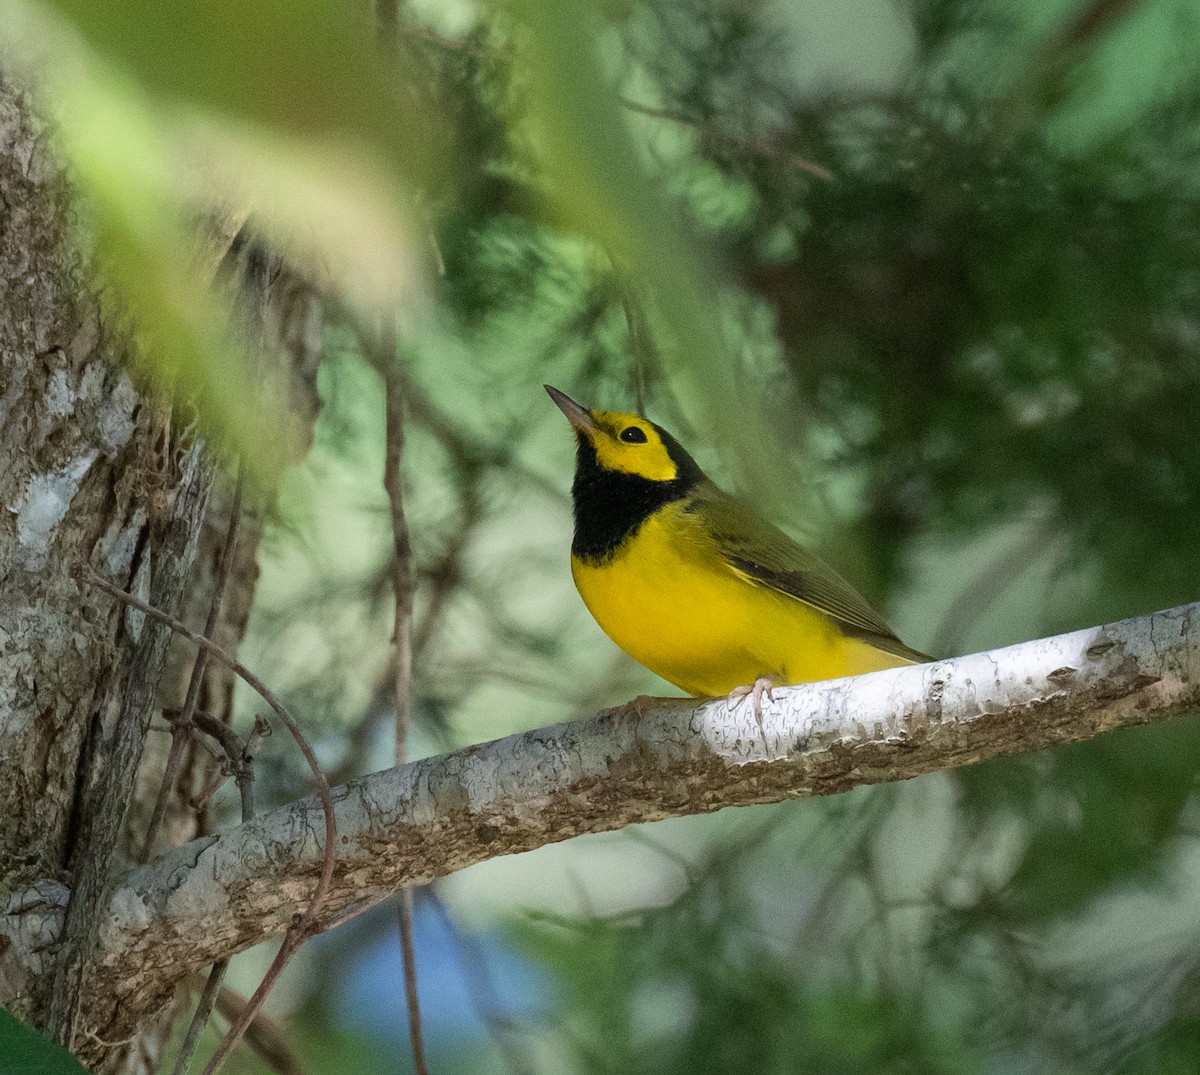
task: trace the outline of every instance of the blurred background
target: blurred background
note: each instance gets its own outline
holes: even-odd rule
[[[392,764],[387,668],[392,617],[390,520],[383,485],[384,389],[363,328],[395,316],[407,414],[406,489],[417,572],[413,757],[432,754],[673,690],[621,654],[588,617],[569,580],[571,437],[543,381],[592,406],[644,411],[676,434],[710,473],[836,564],[916,648],[948,656],[1131,616],[1200,598],[1200,10],[1186,0],[791,0],[405,2],[386,13],[351,3],[157,5],[141,0],[0,0],[0,45],[33,81],[80,190],[82,230],[146,342],[143,374],[186,386],[217,433],[266,470],[283,468],[243,659],[292,705],[336,781]],[[1070,747],[837,796],[636,827],[474,867],[415,894],[416,951],[431,1070],[436,1073],[1188,1073],[1200,1067],[1200,723],[1187,718]],[[306,946],[267,1005],[307,1072],[412,1071],[393,910],[361,916]],[[228,303],[202,300],[193,256],[197,223],[234,205],[320,302],[317,416],[308,452],[290,450],[282,407],[229,337]],[[277,736],[258,765],[262,806],[285,802],[307,787],[302,763]],[[235,960],[231,984],[250,993],[271,955],[255,950]],[[218,820],[236,820],[236,792],[217,796]],[[244,1048],[228,1070],[268,1070]]]

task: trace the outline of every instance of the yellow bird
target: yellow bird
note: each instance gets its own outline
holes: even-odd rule
[[[573,579],[585,604],[605,633],[632,658],[693,696],[752,696],[756,715],[761,718],[761,696],[773,686],[828,679],[932,660],[902,643],[877,612],[840,575],[738,499],[718,489],[676,439],[659,426],[633,414],[587,409],[549,385],[545,388],[571,424],[577,438],[577,460],[573,484],[574,530],[571,559]]]

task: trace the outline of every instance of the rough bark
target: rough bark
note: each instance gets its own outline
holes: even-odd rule
[[[69,1023],[81,969],[80,952],[95,933],[94,898],[104,888],[117,847],[121,821],[167,636],[83,586],[74,573],[83,564],[173,605],[182,589],[204,491],[204,478],[197,474],[197,504],[178,501],[185,447],[172,437],[168,411],[147,405],[122,371],[126,343],[104,321],[80,245],[72,239],[70,193],[55,163],[47,135],[33,115],[24,96],[0,80],[0,506],[0,749],[0,885],[10,892],[68,880],[77,899],[72,915],[60,1012]],[[48,959],[15,1006],[20,1013],[44,1022],[53,969]]]
[[[124,335],[112,329],[95,291],[85,243],[76,230],[72,191],[54,158],[52,138],[31,109],[28,97],[0,75],[0,818],[0,893],[19,907],[73,900],[66,931],[0,936],[0,954],[11,939],[31,955],[32,974],[2,993],[19,1016],[70,1035],[106,886],[140,844],[161,771],[163,737],[145,737],[150,715],[181,699],[194,655],[177,643],[163,673],[165,633],[77,580],[83,565],[202,624],[229,498],[220,491],[202,529],[208,470],[191,445],[174,434],[170,408],[147,400],[124,372],[128,349]],[[321,305],[312,287],[247,241],[226,257],[237,228],[214,228],[202,235],[197,261],[210,279],[223,259],[229,277],[270,279],[249,319],[261,326],[263,364],[288,369],[293,418],[290,443],[304,451],[316,412],[315,375],[321,336]],[[245,628],[258,572],[256,554],[268,492],[249,503],[216,637],[233,651]],[[183,770],[157,849],[172,847],[206,830],[207,819],[191,800],[208,782],[209,757],[194,750]],[[229,715],[233,683],[225,669],[210,664],[200,700],[205,712]],[[158,1045],[142,1033],[123,1061],[122,1072],[152,1071]],[[93,1064],[114,1059],[114,1051],[86,1034],[82,1050]]]
[[[0,877],[5,883],[56,876],[67,864],[82,749],[94,723],[114,718],[108,703],[119,699],[133,647],[120,645],[133,624],[121,611],[87,593],[71,575],[71,566],[90,562],[144,591],[149,520],[142,492],[152,478],[154,456],[150,424],[130,381],[111,360],[119,347],[105,336],[98,310],[81,286],[82,268],[64,233],[70,204],[42,132],[19,96],[0,87],[0,385],[0,734],[0,785],[5,823],[0,829]]]
[[[1200,706],[1200,640],[1191,633],[1200,616],[1200,604],[996,651],[843,680],[779,689],[759,728],[748,704],[667,700],[632,706],[577,724],[552,726],[375,774],[336,789],[338,835],[334,886],[324,912],[326,926],[353,907],[381,898],[403,884],[422,883],[489,858],[633,823],[714,811],[723,807],[837,793],[861,784],[900,780],[991,758],[1089,738],[1117,727],[1159,720]],[[103,1036],[124,1034],[167,1000],[175,983],[198,967],[280,933],[309,898],[321,861],[322,810],[315,799],[306,799],[215,836],[198,839],[137,870],[124,881],[110,903],[95,974],[91,1024]],[[0,962],[0,981],[16,982],[22,976],[20,938],[52,936],[60,888],[30,896],[36,905],[0,923],[16,944]]]
[[[110,879],[122,844],[125,817],[133,797],[135,777],[141,761],[171,637],[161,624],[146,620],[138,627],[129,678],[125,685],[111,730],[103,727],[89,739],[84,787],[78,803],[78,834],[70,865],[73,882],[51,992],[46,1028],[65,1046],[74,1050],[85,973],[97,941]],[[158,559],[151,568],[150,601],[176,613],[181,603],[194,554],[212,476],[198,444],[187,452],[170,511],[152,545]]]

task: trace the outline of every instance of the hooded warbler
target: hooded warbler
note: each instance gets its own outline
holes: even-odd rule
[[[573,488],[574,532],[570,563],[577,590],[598,624],[619,647],[652,671],[692,695],[735,698],[752,694],[756,716],[761,719],[761,698],[772,686],[828,679],[932,660],[905,645],[848,582],[743,502],[717,488],[675,438],[659,426],[633,414],[585,408],[548,384],[545,388],[571,424],[578,444]]]

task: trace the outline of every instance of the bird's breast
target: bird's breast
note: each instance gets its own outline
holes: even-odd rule
[[[574,579],[583,600],[601,627],[618,646],[662,677],[693,694],[718,696],[753,681],[761,673],[776,677],[781,682],[797,682],[796,670],[802,659],[829,657],[842,638],[830,622],[807,606],[748,580],[731,567],[698,520],[680,505],[668,505],[649,519],[605,561],[590,563],[576,556],[571,560]],[[830,667],[829,675],[843,674],[840,669]],[[825,678],[820,673],[803,678]]]

